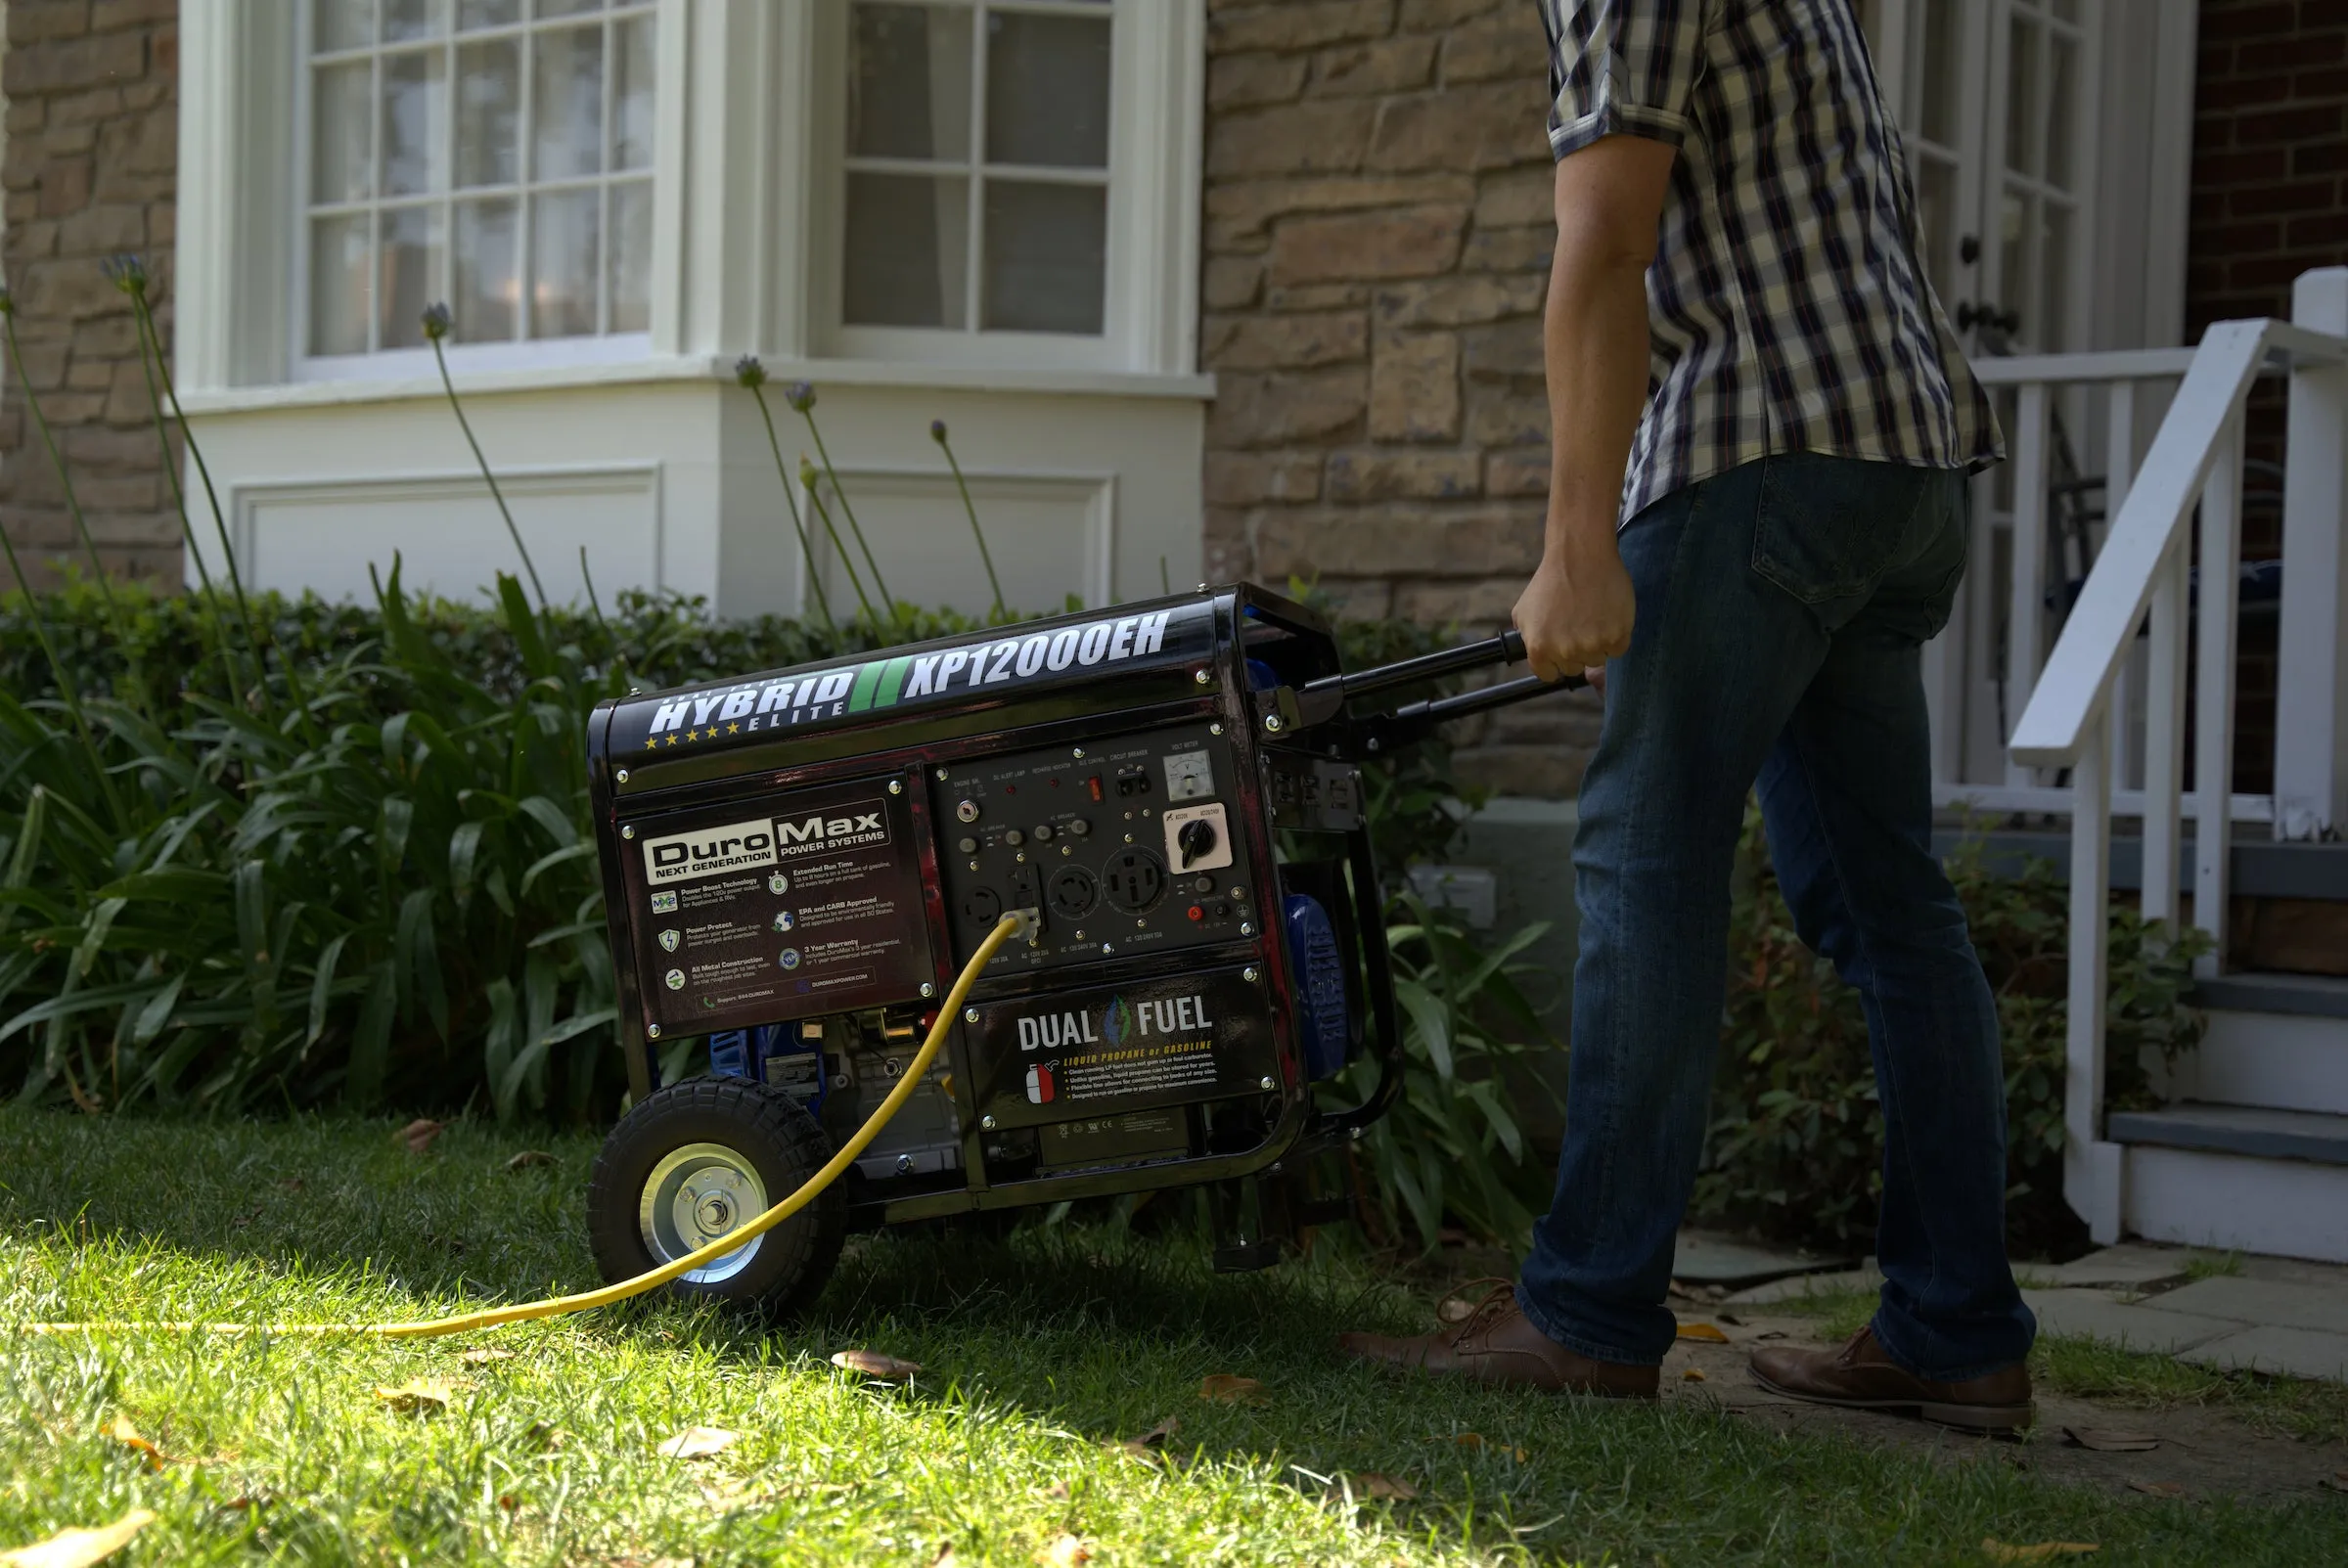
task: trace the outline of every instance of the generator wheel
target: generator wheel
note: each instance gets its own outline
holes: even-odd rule
[[[700,1077],[662,1089],[629,1111],[608,1138],[593,1169],[588,1198],[590,1241],[599,1270],[608,1281],[618,1282],[679,1258],[744,1225],[796,1189],[832,1156],[832,1144],[813,1118],[785,1094],[749,1080]],[[666,1289],[682,1295],[714,1298],[783,1317],[802,1309],[820,1293],[837,1261],[845,1232],[845,1194],[836,1183],[803,1209],[741,1248],[674,1280]]]

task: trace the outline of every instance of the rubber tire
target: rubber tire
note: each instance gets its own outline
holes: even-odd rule
[[[644,1185],[658,1162],[679,1147],[698,1142],[721,1143],[747,1157],[773,1203],[796,1190],[832,1157],[835,1147],[815,1120],[789,1096],[748,1079],[696,1078],[661,1089],[631,1109],[606,1140],[594,1165],[588,1194],[588,1233],[597,1266],[607,1281],[614,1283],[646,1273],[660,1263],[642,1236],[639,1210]],[[720,1300],[778,1319],[794,1315],[815,1301],[836,1265],[845,1236],[847,1204],[842,1183],[835,1183],[801,1210],[765,1233],[758,1254],[740,1272],[713,1284],[674,1280],[663,1289],[685,1298]]]

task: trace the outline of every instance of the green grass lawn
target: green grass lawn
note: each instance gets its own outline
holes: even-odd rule
[[[307,1322],[412,1316],[591,1283],[579,1214],[592,1140],[549,1141],[554,1165],[507,1173],[519,1135],[459,1126],[420,1157],[393,1146],[387,1124],[149,1125],[0,1112],[0,1549],[146,1506],[160,1516],[119,1562],[936,1563],[1029,1563],[1065,1534],[1087,1540],[1094,1563],[1982,1563],[1982,1540],[2099,1542],[2103,1562],[2348,1561],[2348,1500],[2325,1496],[2280,1509],[2111,1496],[2032,1479],[2001,1445],[1952,1463],[1834,1438],[1784,1438],[1699,1406],[1626,1408],[1385,1377],[1338,1359],[1330,1338],[1340,1325],[1423,1326],[1424,1303],[1357,1264],[1328,1255],[1254,1277],[1213,1277],[1193,1246],[1086,1228],[1027,1229],[1006,1243],[909,1235],[857,1243],[812,1320],[777,1333],[665,1302],[424,1344],[125,1332],[64,1341],[23,1336],[24,1322],[92,1317]],[[904,1388],[859,1383],[825,1359],[851,1346],[885,1351],[926,1367]],[[708,1459],[661,1458],[656,1445],[694,1424],[731,1429],[741,1441]],[[425,1376],[458,1384],[446,1410],[402,1414],[375,1393]],[[1263,1404],[1203,1403],[1200,1379],[1218,1371],[1261,1379]],[[176,1461],[155,1470],[101,1429],[123,1414]],[[1155,1463],[1108,1447],[1173,1416],[1180,1421]],[[1369,1500],[1361,1476],[1400,1477],[1418,1496]],[[469,1365],[464,1352],[494,1347],[512,1358]]]

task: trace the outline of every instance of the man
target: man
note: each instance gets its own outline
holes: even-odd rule
[[[1580,922],[1566,1130],[1556,1194],[1513,1291],[1496,1290],[1464,1324],[1413,1340],[1347,1334],[1345,1349],[1369,1359],[1539,1388],[1651,1399],[1676,1323],[1664,1304],[1677,1231],[1700,1157],[1724,995],[1730,874],[1744,799],[1757,783],[1777,874],[1802,936],[1862,993],[1885,1126],[1878,1313],[1840,1351],[1762,1350],[1752,1361],[1759,1381],[1798,1399],[1898,1411],[1988,1431],[2027,1425],[2033,1411],[2024,1360],[2035,1331],[2004,1254],[2005,1098],[1995,1008],[1952,889],[1934,857],[1920,646],[1944,625],[1965,560],[1968,474],[2001,457],[1994,419],[1924,279],[1904,152],[1847,0],[1539,0],[1550,41],[1558,240],[1545,322],[1554,458],[1544,557],[1513,613],[1539,673],[1587,669],[1606,699],[1603,736],[1581,788],[1575,866]]]

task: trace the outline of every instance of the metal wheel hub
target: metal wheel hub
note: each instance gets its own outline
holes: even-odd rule
[[[702,1142],[681,1146],[659,1161],[646,1179],[638,1207],[642,1238],[657,1262],[671,1262],[726,1236],[766,1210],[770,1203],[755,1168],[745,1154],[722,1144]],[[756,1255],[765,1238],[758,1235],[744,1246],[681,1277],[695,1284],[716,1284],[740,1273]]]

